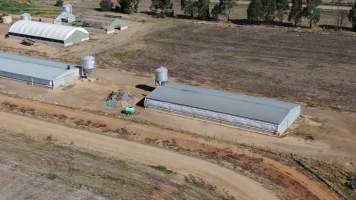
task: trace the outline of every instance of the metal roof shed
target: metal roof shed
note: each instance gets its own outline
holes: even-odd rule
[[[23,56],[20,56],[15,54],[7,53],[0,52],[0,77],[16,80],[27,82],[29,84],[37,85],[41,85],[52,88],[55,88],[72,84],[72,83],[80,77],[79,69],[72,65],[64,63],[50,61]]]
[[[26,38],[30,38],[38,40],[60,43],[64,45],[65,47],[85,41],[89,39],[89,32],[83,28],[67,26],[57,24],[53,24],[33,21],[25,20],[20,20],[13,24],[10,28],[8,33],[10,36],[14,36]]]
[[[117,18],[113,20],[106,28],[107,33],[109,34],[114,32],[116,28],[117,29],[124,30],[128,28],[128,23],[127,21],[120,18]]]
[[[274,135],[282,135],[289,126],[297,119],[300,114],[300,105],[263,97],[248,96],[244,94],[228,92],[176,83],[169,83],[157,88],[146,97],[144,104],[148,108],[152,108],[184,114],[205,119],[209,119],[231,125],[256,129]]]

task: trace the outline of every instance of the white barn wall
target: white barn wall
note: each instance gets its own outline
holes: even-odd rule
[[[28,84],[41,85],[45,86],[49,86],[50,82],[50,80],[37,78],[35,77],[18,74],[13,73],[5,71],[1,71],[0,69],[0,77],[12,80],[20,81],[24,82]]]
[[[201,109],[175,104],[154,100],[148,99],[146,98],[144,103],[146,108],[152,108],[172,112],[188,115],[195,117],[212,120],[219,122],[223,122],[230,125],[246,128],[261,130],[268,133],[272,135],[276,134],[278,130],[278,125],[249,119],[228,114],[220,113]]]
[[[79,70],[78,68],[73,68],[69,70],[68,70],[62,75],[53,80],[53,88],[57,88],[67,86],[71,84],[80,77]]]
[[[281,123],[278,128],[278,133],[279,135],[283,135],[285,132],[290,126],[292,124],[297,120],[301,113],[301,107],[300,105],[296,107],[290,110],[290,111],[285,118]]]

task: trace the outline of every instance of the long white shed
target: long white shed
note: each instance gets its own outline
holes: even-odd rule
[[[51,88],[56,88],[66,86],[72,84],[80,78],[80,70],[75,65],[58,62],[23,56],[18,55],[10,53],[0,52],[0,77],[21,81],[25,82],[29,84],[45,86]]]
[[[146,108],[152,108],[191,116],[201,118],[208,119],[235,126],[256,129],[272,135],[282,135],[294,122],[299,117],[302,107],[298,104],[262,97],[251,96],[239,93],[234,93],[176,83],[168,83],[158,87],[145,98],[144,104]]]

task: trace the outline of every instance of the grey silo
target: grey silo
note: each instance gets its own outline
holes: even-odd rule
[[[21,13],[20,19],[22,20],[26,20],[31,21],[31,15],[28,13],[23,13],[22,15]]]
[[[155,83],[158,85],[162,85],[168,82],[168,69],[165,67],[162,66],[158,68],[155,71]]]
[[[82,59],[82,67],[85,73],[85,74],[89,74],[95,70],[96,68],[96,60],[94,56],[90,55],[86,56],[85,55]]]
[[[72,14],[73,8],[71,4],[67,3],[68,4],[64,4],[63,7],[63,12],[64,12],[68,14]]]

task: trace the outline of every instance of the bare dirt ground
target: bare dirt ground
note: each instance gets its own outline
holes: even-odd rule
[[[174,21],[170,27],[152,34],[139,41],[128,46],[116,52],[101,57],[102,60],[112,59],[116,67],[131,71],[151,71],[160,64],[168,67],[172,76],[189,83],[197,83],[225,89],[281,98],[304,102],[311,106],[326,106],[344,110],[355,111],[356,106],[355,97],[356,72],[354,68],[355,61],[354,50],[354,36],[350,36],[333,33],[318,33],[300,32],[287,28],[286,29],[265,27],[225,27],[214,25],[198,24],[182,21]]]
[[[1,176],[0,183],[1,187],[0,191],[2,195],[1,199],[5,200],[22,199],[46,200],[47,199],[67,199],[72,200],[85,199],[90,200],[117,199],[157,200],[166,198],[167,194],[171,199],[218,199],[225,200],[230,198],[223,194],[219,194],[211,185],[211,189],[191,185],[178,175],[172,172],[169,174],[165,171],[159,171],[148,165],[132,161],[124,160],[124,157],[118,156],[108,158],[93,150],[81,149],[72,145],[56,145],[55,142],[65,142],[63,141],[54,141],[57,137],[51,138],[46,136],[45,131],[38,141],[34,140],[20,132],[11,132],[4,130],[0,130],[0,158],[1,162],[0,167],[0,172]],[[54,133],[47,130],[48,136]]]
[[[325,186],[307,175],[303,174],[292,165],[288,163],[289,158],[278,156],[272,159],[250,150],[234,145],[227,144],[223,142],[171,130],[164,129],[147,124],[143,124],[120,119],[101,116],[95,114],[77,110],[73,112],[76,109],[30,101],[26,101],[19,99],[7,97],[2,97],[2,110],[19,114],[32,118],[37,118],[73,127],[91,130],[108,135],[166,148],[190,155],[199,155],[206,159],[213,161],[218,160],[219,164],[245,174],[262,182],[265,187],[272,187],[274,191],[278,191],[279,197],[283,199],[297,198],[306,199],[320,199],[337,198],[326,190]],[[11,127],[12,122],[4,119],[7,123],[2,128]],[[287,163],[283,164],[276,160],[286,160]],[[56,138],[56,134],[50,136]],[[25,132],[29,129],[27,129],[21,132]],[[27,126],[25,122],[23,126]]]
[[[238,199],[264,199],[269,200],[276,199],[273,193],[269,192],[259,184],[251,180],[232,171],[204,161],[175,153],[127,141],[78,130],[68,128],[49,123],[18,116],[13,114],[1,113],[1,119],[4,123],[0,128],[7,129],[11,129],[15,132],[23,133],[30,136],[38,138],[44,138],[49,137],[61,143],[70,144],[72,143],[79,147],[90,149],[118,158],[132,160],[149,165],[163,165],[184,175],[194,174],[224,189],[234,196]],[[23,121],[19,127],[15,125],[18,121]]]
[[[90,29],[92,41],[68,48],[38,43],[31,47],[19,46],[19,40],[2,38],[9,26],[0,24],[0,49],[38,57],[48,58],[79,64],[81,56],[95,52],[98,59],[98,69],[92,82],[79,82],[74,86],[53,91],[43,88],[27,86],[22,83],[0,79],[0,96],[2,113],[0,115],[7,123],[0,123],[5,129],[12,130],[27,126],[19,132],[32,135],[41,134],[40,140],[54,132],[52,136],[68,144],[71,137],[78,139],[79,145],[87,145],[80,142],[88,134],[94,137],[102,137],[109,144],[113,145],[113,137],[129,140],[167,149],[191,156],[200,163],[206,161],[235,172],[235,176],[244,175],[257,181],[256,185],[268,194],[283,199],[339,199],[338,193],[348,199],[354,199],[356,194],[345,187],[346,177],[356,170],[355,161],[356,117],[354,112],[356,107],[355,94],[356,83],[354,66],[356,58],[353,54],[355,34],[348,31],[336,32],[332,30],[317,28],[312,31],[302,28],[242,25],[240,19],[244,19],[246,6],[240,5],[234,13],[235,20],[230,23],[220,23],[181,19],[156,19],[142,13],[131,15],[120,15],[129,21],[129,29],[113,35],[105,35],[102,30]],[[136,116],[128,117],[121,114],[119,109],[108,109],[103,106],[103,101],[107,94],[118,89],[126,89],[136,96],[137,102],[149,93],[141,88],[151,87],[153,82],[152,72],[158,65],[165,65],[170,69],[171,81],[177,81],[258,95],[270,96],[303,103],[303,115],[285,138],[274,138],[220,125],[139,108]],[[220,186],[220,190],[229,185],[234,195],[246,197],[245,191],[251,192],[251,188],[235,188],[237,183],[219,179],[216,174],[202,174],[191,169],[181,170],[173,167],[178,174],[193,172],[203,176]],[[81,0],[74,1],[75,11],[84,16],[119,15],[113,12],[96,12],[98,1]],[[49,130],[54,127],[53,123],[96,132],[108,136],[97,136],[85,131],[76,137],[70,133],[79,131],[61,126],[57,128],[68,130],[60,132]],[[167,197],[156,197],[160,199],[171,199],[172,187],[165,185],[154,192],[151,198],[164,193]],[[333,25],[336,12],[323,12],[321,25]],[[96,149],[110,154],[114,150],[92,143]],[[30,124],[44,123],[45,130],[33,132],[36,128]],[[143,1],[139,11],[147,11],[150,1]],[[158,164],[163,163],[172,166],[174,161],[157,160]],[[23,115],[29,118],[20,118],[7,112]],[[35,118],[50,122],[26,121]],[[97,195],[92,191],[83,191],[89,195]],[[44,4],[51,4],[55,1],[43,1]],[[68,198],[75,194],[81,190],[68,194]],[[150,157],[146,156],[143,160],[149,162]],[[22,122],[18,127],[15,119]],[[128,157],[127,149],[120,149],[126,152]],[[161,153],[166,151],[155,149]],[[350,25],[346,23],[346,30]],[[5,172],[8,166],[4,166]]]

